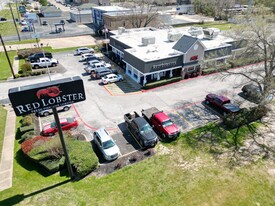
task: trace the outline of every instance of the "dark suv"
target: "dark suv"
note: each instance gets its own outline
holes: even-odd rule
[[[31,62],[35,62],[41,58],[44,58],[44,53],[43,52],[39,52],[41,53],[38,53],[31,55],[27,58],[29,59],[29,62],[33,63]],[[45,52],[45,56],[47,58],[52,59],[53,57],[51,53],[47,52]]]
[[[104,76],[108,74],[111,74],[112,72],[110,69],[106,68],[100,68],[96,70],[95,75],[96,78],[99,79]]]
[[[255,102],[259,102],[262,96],[261,91],[260,93],[260,88],[257,86],[253,84],[247,84],[249,85],[244,85],[242,88],[243,95],[249,99],[250,99]]]

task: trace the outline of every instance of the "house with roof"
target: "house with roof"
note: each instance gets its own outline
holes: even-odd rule
[[[40,13],[45,17],[61,17],[62,15],[62,11],[54,6],[42,6],[40,9]]]
[[[102,31],[100,30],[104,29],[105,23],[103,18],[103,14],[110,13],[128,12],[132,10],[131,9],[117,6],[99,6],[97,7],[93,7],[92,10],[92,18],[95,28],[96,31]]]
[[[190,27],[178,28],[160,29],[149,27],[150,28],[127,29],[123,28],[119,28],[119,30],[109,32],[111,52],[110,56],[114,56],[123,62],[127,75],[139,84],[144,85],[150,82],[166,78],[177,76],[187,77],[199,75],[202,69],[201,66],[206,63],[213,63],[217,64],[226,62],[228,58],[232,57],[232,53],[237,49],[241,48],[234,46],[234,40],[223,35],[216,29],[206,29]]]

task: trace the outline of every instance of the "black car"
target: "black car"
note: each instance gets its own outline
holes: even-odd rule
[[[256,103],[260,103],[260,102],[262,99],[263,95],[259,87],[259,86],[252,84],[247,84],[249,85],[244,85],[242,88],[243,95],[249,100]],[[268,94],[267,100],[271,100],[270,101],[273,99],[273,95],[271,93],[269,96]]]
[[[28,57],[30,63],[31,62],[32,64],[32,62],[36,62],[38,59],[43,58],[44,58],[44,53],[42,52],[38,53],[32,55]],[[51,59],[53,58],[52,54],[48,52],[45,52],[45,57]]]
[[[249,85],[244,85],[242,88],[243,95],[248,98],[257,102],[259,102],[262,96],[261,91],[260,93],[260,88],[257,86],[253,84],[247,84]]]

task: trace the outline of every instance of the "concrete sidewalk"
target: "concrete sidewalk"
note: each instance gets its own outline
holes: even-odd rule
[[[14,154],[14,149],[15,131],[16,117],[14,112],[11,106],[6,106],[5,108],[7,111],[6,126],[4,135],[4,139],[3,143],[1,160],[0,165],[0,191],[2,191],[11,187],[12,187],[13,166]]]
[[[60,38],[44,39],[40,39],[39,45],[42,43],[44,47],[50,46],[54,49],[58,49],[72,47],[78,47],[90,45],[102,44],[102,40],[97,40],[90,35],[86,35],[82,36],[68,37]],[[37,43],[33,42],[34,43],[20,44],[10,45],[6,45],[6,47],[7,51],[14,50],[18,51],[17,50],[29,48],[35,48],[37,47]],[[0,52],[2,52],[4,51],[3,46],[0,46]]]

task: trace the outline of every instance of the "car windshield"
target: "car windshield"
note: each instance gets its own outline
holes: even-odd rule
[[[151,128],[149,124],[147,124],[141,128],[141,132],[143,132],[141,133],[151,131]]]
[[[111,140],[107,140],[109,141],[103,142],[103,149],[108,149],[114,146],[116,144]]]
[[[174,123],[170,120],[165,120],[167,121],[162,122],[162,126],[165,127],[170,126]]]
[[[72,118],[68,118],[66,119],[68,123],[70,123],[74,122],[74,119]]]
[[[56,126],[56,122],[52,122],[51,124],[51,128],[55,128]]]

